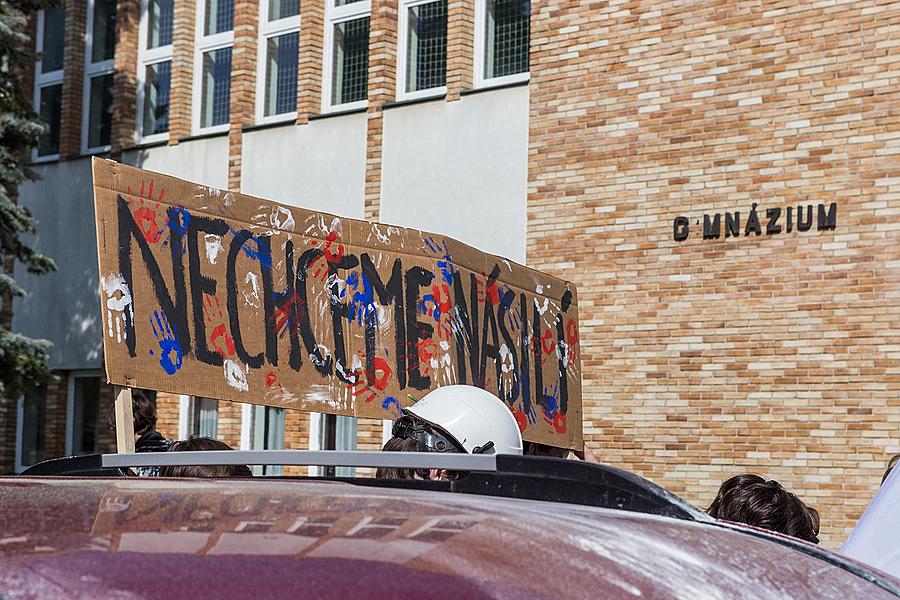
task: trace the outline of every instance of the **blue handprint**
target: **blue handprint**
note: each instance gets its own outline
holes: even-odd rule
[[[452,286],[455,275],[455,269],[445,240],[439,243],[432,237],[423,239],[423,241],[429,251],[438,258],[437,264],[441,271],[444,280],[448,286]]]
[[[158,311],[154,311],[154,318],[150,318],[151,327],[158,341],[160,349],[160,365],[168,375],[172,375],[182,367],[183,354],[181,347],[174,335],[173,330],[170,326],[164,313],[161,316]]]

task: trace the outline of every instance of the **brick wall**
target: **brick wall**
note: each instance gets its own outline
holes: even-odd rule
[[[82,120],[82,110],[84,87],[85,32],[86,26],[87,3],[82,0],[66,0],[64,4],[65,8],[64,52],[63,65],[64,73],[61,104],[61,115],[59,145],[59,154],[61,158],[71,158],[81,154]]]
[[[895,156],[900,150],[894,106],[900,98],[900,53],[894,40],[900,16],[883,4],[786,1],[719,5],[663,2],[611,2],[592,5],[589,16],[581,3],[538,1],[532,3],[531,109],[527,256],[529,264],[579,283],[587,438],[603,461],[625,465],[704,507],[711,501],[721,480],[751,470],[779,480],[821,511],[824,545],[838,547],[874,493],[889,454],[900,451],[900,243],[900,175]],[[753,202],[765,208],[837,202],[837,229],[721,239],[702,240],[702,214],[740,210],[746,223]],[[692,236],[682,243],[673,242],[673,219],[689,216]]]
[[[156,430],[168,440],[177,440],[179,436],[180,395],[168,393],[158,392],[156,396],[157,418]]]
[[[170,88],[169,121],[169,144],[177,144],[180,138],[190,136],[192,124],[191,116],[192,104],[193,72],[195,53],[195,21],[196,3],[189,0],[174,1],[173,28],[173,47],[172,70]]]

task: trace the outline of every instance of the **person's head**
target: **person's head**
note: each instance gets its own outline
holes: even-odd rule
[[[155,405],[141,392],[135,390],[132,393],[132,406],[134,426],[134,433],[137,438],[148,432],[155,430],[157,419]]]
[[[426,479],[425,474],[421,474],[414,469],[409,468],[391,467],[379,467],[376,472],[376,478],[383,479]],[[418,444],[415,440],[395,436],[386,442],[382,450],[386,452],[416,452]]]
[[[882,481],[882,485],[886,480],[889,475],[900,459],[900,454],[895,454],[890,458],[885,471],[883,475]]]
[[[463,452],[473,454],[522,454],[522,440],[517,421],[505,403],[486,390],[472,386],[452,385],[435,389],[404,411],[403,417],[395,423],[393,435],[415,440],[419,451],[426,452]]]
[[[535,442],[524,442],[524,455],[533,456],[537,456],[557,458],[566,458],[569,453],[568,449],[557,447]]]
[[[777,481],[765,479],[755,474],[741,474],[726,480],[721,486],[715,499],[707,510],[708,514],[717,519],[746,524],[799,538],[814,543],[818,543],[819,515],[815,509],[806,505],[794,494],[783,488]]]
[[[251,477],[252,473],[248,466],[244,465],[189,465],[187,466],[171,466],[162,468],[162,476],[171,477],[216,478],[241,477]],[[195,436],[191,435],[187,440],[177,441],[170,446],[169,452],[201,451],[234,450],[228,444],[212,438]]]

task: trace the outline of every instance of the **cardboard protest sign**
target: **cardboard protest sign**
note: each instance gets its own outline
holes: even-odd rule
[[[459,383],[484,387],[505,401],[515,415],[526,439],[573,448],[581,443],[581,380],[576,290],[572,284],[475,249],[450,238],[409,229],[343,218],[215,189],[95,157],[93,167],[106,373],[111,384],[342,415],[396,418],[402,408],[436,387]]]

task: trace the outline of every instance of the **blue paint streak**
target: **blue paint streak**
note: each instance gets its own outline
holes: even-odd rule
[[[186,232],[191,219],[191,215],[186,209],[180,208],[172,208],[169,212],[169,226],[171,231],[180,236],[183,236]]]
[[[238,231],[233,228],[229,228],[232,234],[237,238],[242,241],[241,249],[248,258],[259,261],[262,266],[269,268],[272,266],[272,258],[271,251],[264,245],[260,243],[260,238],[252,234],[247,238]],[[248,242],[253,242],[257,248],[248,247]]]
[[[183,353],[180,344],[177,340],[164,314],[162,315],[155,309],[153,318],[150,319],[151,326],[156,337],[160,348],[160,365],[168,375],[173,375],[181,368],[183,360]],[[171,357],[174,353],[174,359]],[[156,324],[153,323],[155,318]]]
[[[384,399],[382,403],[382,408],[385,410],[390,410],[399,416],[402,415],[402,408],[398,400],[395,397],[391,396]],[[390,409],[394,406],[394,410]]]

